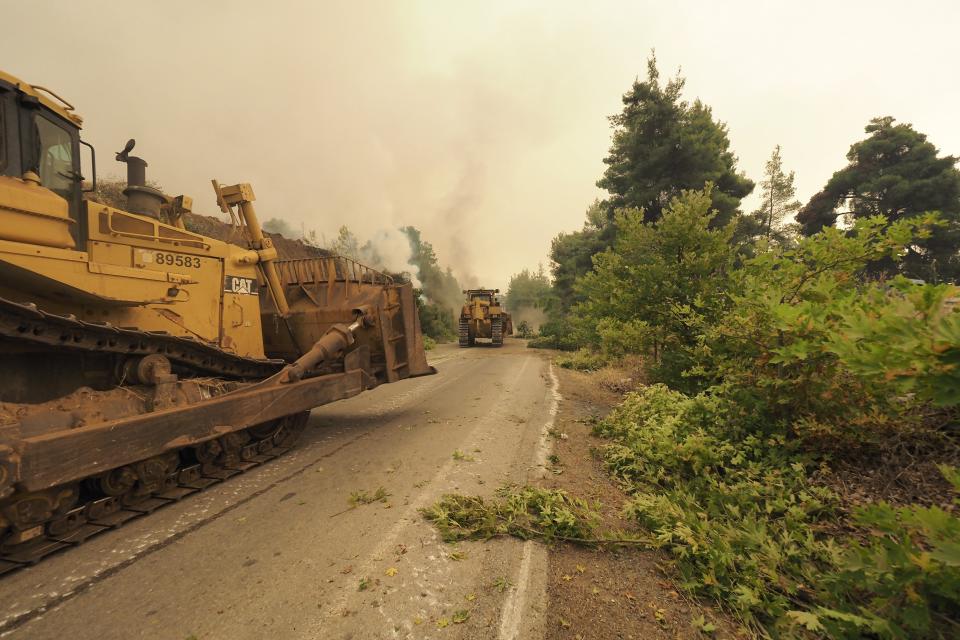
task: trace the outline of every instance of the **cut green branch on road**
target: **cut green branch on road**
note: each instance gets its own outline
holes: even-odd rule
[[[481,497],[448,494],[429,507],[420,510],[421,514],[437,528],[445,541],[480,540],[503,536],[550,541],[559,540],[591,545],[602,544],[643,544],[640,540],[627,537],[602,534],[599,529],[598,505],[573,497],[561,490],[546,490],[533,487],[508,487],[500,488],[495,499],[485,499]]]

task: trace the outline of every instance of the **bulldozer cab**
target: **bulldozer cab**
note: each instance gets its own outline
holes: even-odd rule
[[[466,293],[469,301],[479,300],[483,303],[492,304],[498,303],[494,296],[496,293],[500,293],[498,289],[493,290],[483,289],[477,289],[475,290],[467,290],[463,293]]]
[[[72,220],[71,232],[78,249],[85,244],[86,229],[80,212],[82,200],[82,177],[81,168],[79,126],[82,120],[72,112],[73,108],[66,102],[59,103],[50,97],[55,95],[42,88],[29,85],[0,72],[0,175],[13,178],[35,177],[40,184],[65,200]]]

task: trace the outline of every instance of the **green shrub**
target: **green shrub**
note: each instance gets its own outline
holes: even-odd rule
[[[624,401],[594,428],[596,434],[614,441],[603,450],[606,467],[632,494],[625,511],[653,533],[656,543],[672,555],[683,588],[723,601],[756,630],[786,637],[809,635],[854,639],[869,633],[881,638],[946,638],[960,628],[960,518],[938,507],[914,506],[896,509],[882,503],[862,507],[850,525],[871,539],[868,543],[828,534],[825,526],[839,518],[831,492],[810,483],[807,471],[816,465],[789,436],[786,426],[763,424],[763,415],[749,411],[724,386],[691,397],[658,384],[627,395]],[[945,466],[944,473],[960,492],[960,473]]]
[[[515,330],[515,333],[518,338],[525,339],[529,339],[534,338],[537,334],[533,330],[530,325],[528,321],[523,320],[518,323]]]
[[[580,339],[575,335],[573,327],[568,319],[551,318],[541,325],[539,337],[533,339],[528,342],[527,346],[531,348],[541,348],[556,349],[566,351],[574,351],[581,347]]]
[[[901,277],[888,284],[867,287],[861,295],[848,297],[839,304],[837,327],[827,346],[850,370],[875,385],[891,385],[900,393],[915,393],[922,399],[944,407],[960,404],[960,313],[954,303],[958,288],[950,285],[917,285]]]
[[[601,368],[608,364],[606,357],[602,354],[592,352],[587,349],[579,349],[578,351],[568,354],[557,356],[556,362],[561,368],[572,369],[582,371],[593,371]]]
[[[528,348],[533,348],[552,349],[556,348],[554,341],[547,337],[542,335],[528,340],[527,345]]]
[[[762,429],[751,423],[754,418],[723,394],[702,394],[691,397],[658,385],[628,394],[623,403],[595,427],[595,433],[616,441],[604,451],[606,466],[632,493],[626,512],[654,533],[658,544],[673,554],[683,588],[727,601],[747,622],[757,624],[774,620],[792,608],[792,602],[807,590],[808,576],[829,559],[828,546],[816,539],[808,526],[831,514],[831,494],[809,484],[802,458],[776,429]]]
[[[713,321],[727,306],[730,275],[738,252],[731,240],[735,225],[716,226],[717,211],[711,209],[713,186],[700,191],[685,191],[673,198],[657,223],[648,222],[644,210],[624,209],[616,213],[617,236],[613,246],[593,257],[593,269],[577,281],[576,292],[585,300],[574,309],[573,322],[580,343],[616,356],[631,352],[650,356],[650,375],[652,379],[684,390],[696,390],[699,384],[695,377],[683,374],[692,366],[702,327]]]
[[[960,635],[960,518],[937,507],[912,506],[896,509],[883,502],[859,508],[854,521],[869,533],[869,542],[851,541],[848,548],[840,552],[836,568],[818,579],[817,584],[821,603],[810,612],[794,611],[787,615],[792,622],[808,630],[824,632],[831,638],[858,638],[868,633],[884,638],[946,639]],[[960,476],[954,468],[943,467],[944,473],[960,493]]]
[[[433,338],[428,335],[423,335],[424,351],[429,351],[434,349],[437,345],[437,341]]]
[[[850,233],[831,228],[801,241],[795,249],[764,253],[746,261],[734,274],[728,307],[714,322],[689,328],[701,335],[694,353],[695,363],[684,375],[698,380],[704,385],[723,385],[737,395],[737,402],[764,415],[764,423],[783,423],[792,437],[816,432],[818,441],[813,446],[834,442],[837,446],[868,444],[877,432],[894,429],[899,424],[912,429],[923,411],[898,390],[888,368],[869,378],[854,356],[865,351],[855,315],[878,319],[891,303],[875,292],[891,289],[863,282],[859,276],[873,260],[899,255],[909,234],[922,234],[922,224],[930,224],[932,219],[914,220],[887,225],[883,218],[860,219]],[[915,337],[923,340],[923,330],[915,314],[908,322],[878,335],[872,346],[874,367],[884,358],[884,350],[910,349]]]
[[[597,323],[597,332],[600,339],[600,349],[607,356],[613,358],[620,358],[633,354],[643,353],[647,351],[647,337],[649,333],[649,327],[645,321],[635,319],[626,322],[611,318],[604,318]]]
[[[430,337],[439,342],[449,342],[457,337],[457,322],[453,314],[453,310],[438,304],[424,300],[419,290],[415,290],[416,300],[422,332],[425,337]]]

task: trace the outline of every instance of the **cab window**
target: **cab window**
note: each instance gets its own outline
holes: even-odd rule
[[[38,114],[35,121],[37,135],[38,169],[42,185],[60,195],[69,201],[72,195],[74,183],[73,145],[70,133],[66,130]]]

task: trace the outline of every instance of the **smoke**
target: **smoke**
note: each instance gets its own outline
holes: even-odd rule
[[[535,332],[539,332],[541,326],[547,319],[545,312],[541,309],[530,307],[522,307],[516,310],[508,309],[511,315],[515,329],[521,322],[526,321],[530,327]]]
[[[569,74],[577,71],[575,25],[558,29],[542,24],[543,11],[531,8],[405,3],[310,3],[275,7],[239,0],[227,14],[213,5],[173,1],[176,8],[166,13],[133,4],[121,11],[108,4],[94,0],[81,6],[9,8],[8,22],[23,25],[0,42],[0,54],[15,67],[5,69],[28,81],[48,86],[74,103],[85,121],[84,137],[97,147],[100,173],[110,171],[110,153],[131,137],[137,138],[137,154],[149,161],[149,174],[171,193],[192,195],[197,214],[216,214],[210,181],[252,183],[261,220],[280,219],[293,229],[316,230],[320,237],[335,238],[342,224],[375,245],[384,269],[409,266],[394,229],[413,224],[433,243],[439,259],[466,286],[504,287],[509,274],[541,260],[557,227],[578,226],[584,201],[593,200],[596,170],[584,171],[578,189],[567,179],[552,183],[558,169],[546,169],[560,157],[598,166],[607,137],[606,106],[594,115],[594,153],[558,148],[581,115],[587,90],[570,91]],[[143,22],[174,38],[163,47],[150,47],[126,26]],[[67,43],[74,42],[79,29],[85,34],[83,58],[63,64]],[[570,211],[569,222],[557,224],[550,213],[560,204]],[[47,48],[30,47],[41,32],[27,25],[41,25]],[[609,101],[614,104],[622,88],[618,84]]]
[[[375,231],[368,241],[361,246],[357,257],[360,261],[380,270],[390,273],[403,273],[407,275],[414,287],[420,289],[423,285],[419,277],[419,269],[413,260],[413,252],[408,236],[397,228],[385,228]]]
[[[111,154],[132,136],[152,178],[172,193],[192,195],[197,213],[216,212],[209,180],[253,183],[262,220],[273,217],[334,237],[342,224],[369,238],[380,229],[414,225],[432,239],[441,263],[450,264],[464,284],[504,287],[510,275],[543,260],[556,233],[581,227],[584,207],[600,194],[593,184],[602,173],[610,139],[607,117],[623,109],[620,97],[643,72],[650,49],[656,47],[663,72],[683,66],[690,98],[701,96],[727,124],[742,168],[757,177],[776,142],[791,150],[800,198],[815,193],[843,162],[843,155],[869,118],[882,111],[916,123],[947,152],[960,150],[960,131],[946,105],[960,101],[960,83],[944,82],[959,45],[950,30],[959,18],[956,3],[938,3],[936,22],[923,9],[864,12],[859,3],[812,3],[817,6],[762,2],[732,10],[724,3],[704,3],[693,13],[687,3],[562,3],[531,0],[486,3],[407,1],[269,3],[234,0],[226,12],[221,3],[169,0],[159,12],[154,3],[89,0],[82,2],[6,2],[3,8],[5,30],[0,46],[6,72],[50,88],[74,104],[85,120],[84,138],[98,148],[100,174],[111,173]],[[868,44],[843,36],[853,21],[877,35]],[[835,46],[812,52],[803,39],[814,30]],[[778,51],[750,65],[741,63],[758,50]],[[904,90],[890,93],[888,78],[898,78]],[[130,25],[149,25],[152,41]],[[894,37],[905,46],[883,48]]]
[[[485,188],[485,166],[477,158],[467,155],[464,159],[459,178],[441,202],[436,215],[436,223],[429,226],[425,231],[433,236],[437,245],[449,248],[450,255],[447,262],[464,288],[478,288],[485,286],[473,272],[479,266],[475,260],[475,246],[484,246],[483,240],[496,234],[498,223],[482,211],[482,194]]]

